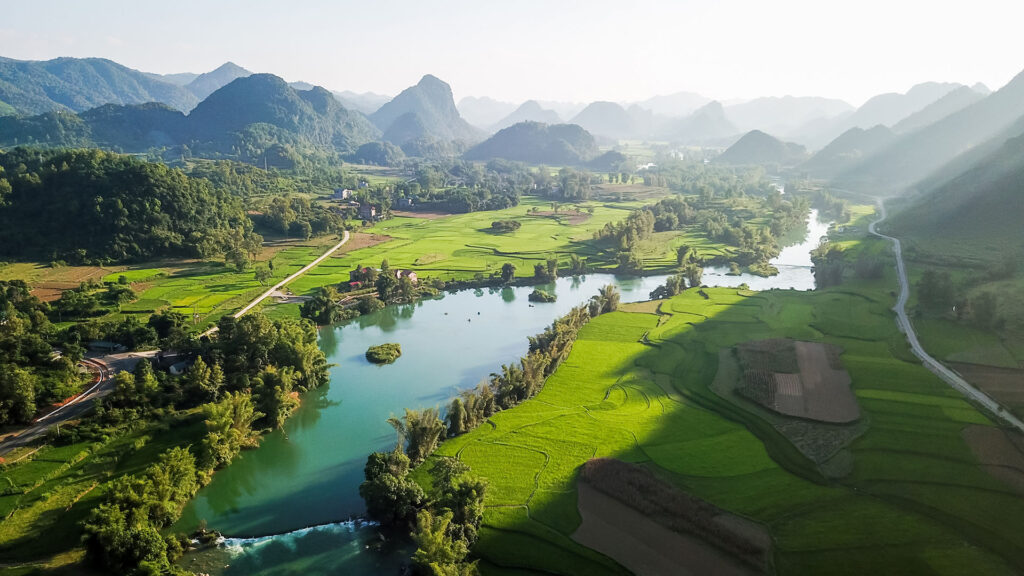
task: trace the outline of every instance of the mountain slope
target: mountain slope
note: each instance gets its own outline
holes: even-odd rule
[[[830,177],[878,151],[893,141],[896,137],[893,131],[885,126],[879,125],[868,130],[856,127],[845,132],[817,153],[800,167],[815,177]]]
[[[108,103],[129,105],[151,102],[161,102],[183,111],[191,109],[198,101],[192,93],[184,88],[108,60],[96,58],[79,59],[73,58],[59,58],[47,61],[22,61],[0,58],[0,99],[23,114],[38,114],[55,110],[82,111]]]
[[[559,115],[553,110],[544,109],[536,100],[529,100],[520,105],[519,107],[496,123],[492,128],[496,130],[500,130],[522,122],[538,122],[546,124],[557,124],[561,122]]]
[[[469,160],[485,160],[497,158],[530,163],[554,165],[579,165],[595,157],[598,151],[594,137],[579,125],[563,124],[549,125],[536,122],[522,122],[501,130],[490,138],[468,150],[463,157]]]
[[[475,140],[479,138],[480,132],[463,119],[456,108],[450,85],[431,75],[426,75],[416,85],[406,89],[371,115],[370,120],[384,133],[387,140],[400,145],[422,138],[446,141],[459,140]]]
[[[688,117],[675,120],[671,122],[661,130],[663,136],[671,140],[687,144],[713,143],[736,135],[741,132],[727,118],[722,104],[716,100],[702,107]]]
[[[350,91],[343,91],[339,92],[335,91],[334,94],[346,108],[368,115],[373,113],[386,103],[391,100],[390,96],[383,95],[370,92],[362,93],[358,93]]]
[[[836,180],[844,186],[884,192],[897,192],[918,181],[970,149],[995,137],[1008,128],[1024,115],[1024,71],[1001,89],[987,97],[924,128],[903,136],[864,161],[839,175]]]
[[[209,95],[237,79],[246,77],[253,74],[251,72],[229,61],[212,71],[201,74],[185,86],[190,91],[201,101],[206,99]]]
[[[731,146],[715,159],[716,163],[736,165],[787,164],[792,164],[802,159],[806,152],[803,146],[796,144],[783,142],[778,139],[759,130],[754,130],[744,135],[741,139]]]
[[[971,105],[988,95],[965,86],[961,86],[917,112],[903,119],[892,127],[895,133],[908,133],[927,126]]]
[[[995,151],[958,176],[935,188],[925,191],[916,201],[893,217],[889,226],[899,234],[912,236],[915,242],[925,244],[930,240],[940,240],[943,245],[958,244],[972,246],[977,253],[975,257],[997,261],[1007,254],[1024,248],[1021,224],[1024,220],[1024,156],[1024,135],[1007,141]]]
[[[275,75],[259,74],[236,80],[212,94],[187,116],[165,105],[153,103],[132,106],[106,105],[77,114],[59,111],[23,118],[0,117],[0,146],[31,144],[50,146],[95,146],[127,152],[145,152],[154,147],[163,149],[187,144],[194,155],[218,157],[228,155],[249,161],[262,160],[271,149],[294,158],[308,152],[348,153],[379,136],[379,132],[360,114],[346,110],[329,91],[318,87],[305,91],[296,91]]]
[[[623,107],[616,103],[604,101],[597,101],[591,103],[578,113],[570,122],[582,127],[592,134],[614,139],[624,139],[636,136],[637,128],[632,117]]]
[[[908,116],[923,109],[953,91],[961,87],[961,84],[929,82],[916,85],[904,94],[896,93],[888,93],[879,95],[869,99],[866,103],[856,110],[849,120],[851,127],[857,127],[866,128],[881,124],[891,127]]]
[[[237,133],[257,124],[267,124],[321,147],[329,147],[342,152],[353,151],[360,145],[375,138],[378,132],[363,116],[345,109],[329,91],[319,87],[306,91],[297,91],[280,78],[269,74],[256,74],[235,80],[212,94],[195,108],[188,117],[190,132],[196,138],[219,140],[226,134]]]

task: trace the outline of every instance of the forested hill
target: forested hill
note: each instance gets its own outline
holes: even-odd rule
[[[330,92],[318,87],[305,91],[295,90],[280,78],[267,74],[257,74],[237,79],[210,95],[187,116],[165,105],[154,103],[130,106],[106,105],[77,114],[69,112],[51,112],[31,117],[0,117],[0,146],[26,145],[60,147],[96,146],[124,152],[147,152],[153,148],[171,150],[171,156],[180,157],[188,146],[188,154],[212,158],[227,157],[290,169],[305,156],[321,153],[345,154],[378,137],[380,133],[362,114],[345,109]]]
[[[0,153],[0,256],[60,260],[76,263],[126,261],[165,256],[207,257],[230,250],[257,251],[259,238],[251,234],[251,224],[238,199],[215,189],[206,180],[191,178],[178,170],[126,156],[94,150],[46,150],[19,148]]]
[[[723,164],[742,165],[778,164],[783,165],[796,163],[805,157],[805,149],[799,145],[780,141],[776,138],[758,130],[754,130],[745,135],[716,158],[715,162]]]
[[[185,88],[105,59],[95,58],[59,58],[47,61],[22,61],[0,57],[0,99],[22,114],[38,114],[55,110],[82,111],[105,104],[141,104],[149,102],[161,102],[183,111],[190,110],[199,100],[192,92]]]
[[[554,165],[581,165],[597,155],[598,149],[593,136],[580,126],[572,124],[563,124],[549,125],[536,122],[522,122],[501,130],[497,134],[467,151],[464,157],[471,160],[486,160],[497,158],[530,163]]]

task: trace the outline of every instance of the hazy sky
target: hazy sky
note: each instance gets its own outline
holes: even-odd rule
[[[60,56],[106,57],[137,69],[161,73],[209,70],[229,60],[254,71],[275,73],[290,81],[303,80],[338,90],[371,91],[394,94],[429,72],[451,83],[457,98],[470,95],[518,101],[530,98],[577,101],[604,99],[626,101],[685,90],[723,99],[773,95],[817,95],[841,98],[856,104],[880,92],[903,91],[921,80],[984,82],[995,90],[1024,68],[1024,38],[1019,31],[1024,4],[1016,0],[929,1],[877,0],[586,0],[361,0],[357,2],[333,0],[181,0],[158,2],[147,0],[34,0],[5,3],[0,24],[0,55],[20,59],[47,59]]]

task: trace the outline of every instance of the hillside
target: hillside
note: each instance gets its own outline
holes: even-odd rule
[[[861,163],[840,174],[836,179],[841,185],[858,189],[892,193],[900,191],[920,180],[966,151],[998,135],[1024,115],[1024,73],[1021,73],[1000,90],[983,99],[928,126],[903,136]]]
[[[194,179],[165,165],[95,150],[59,150],[43,152],[37,149],[20,148],[0,154],[0,189],[9,188],[0,207],[0,253],[6,256],[62,259],[77,263],[122,261],[167,256],[207,257],[225,251],[236,232],[239,242],[251,227],[239,199],[214,189],[206,180]]]
[[[500,130],[522,122],[538,122],[548,124],[557,124],[561,122],[560,117],[555,111],[543,108],[536,100],[530,100],[525,102],[508,115],[496,123],[492,128],[496,130]]]
[[[856,163],[862,159],[873,154],[894,140],[896,136],[892,130],[885,126],[879,125],[867,130],[858,127],[852,128],[838,137],[817,153],[800,167],[812,176],[828,178]]]
[[[941,246],[957,245],[957,251],[972,246],[971,257],[985,260],[998,261],[1007,255],[1024,250],[1024,236],[1021,232],[1024,219],[1024,189],[1021,185],[1024,180],[1024,135],[1007,141],[998,149],[955,178],[935,188],[925,191],[911,204],[893,217],[889,227],[902,236],[909,236],[916,245],[935,247],[935,241]]]
[[[471,160],[485,160],[497,158],[536,164],[559,165],[579,165],[597,156],[598,149],[593,136],[579,125],[563,124],[549,125],[536,122],[522,122],[501,130],[490,138],[470,149],[464,154],[464,158]]]
[[[431,75],[426,75],[416,85],[406,89],[371,115],[370,119],[384,134],[385,139],[401,146],[401,145],[423,138],[445,141],[460,140],[471,141],[479,139],[481,133],[462,118],[456,107],[450,86],[441,80]]]
[[[206,73],[201,74],[191,81],[185,87],[197,97],[201,101],[207,98],[209,95],[237,79],[252,75],[253,73],[231,62],[227,62],[214,70]]]
[[[32,115],[57,110],[82,111],[109,103],[126,105],[161,102],[179,110],[188,111],[199,101],[189,90],[105,59],[95,58],[59,58],[47,61],[21,61],[0,57],[0,101],[5,102],[22,114]]]
[[[751,165],[774,164],[784,165],[796,163],[804,157],[806,152],[803,146],[796,144],[783,142],[776,138],[758,130],[754,130],[744,136],[715,159],[716,163],[736,165]]]
[[[21,118],[0,118],[0,146],[31,144],[59,147],[76,146],[96,146],[126,152],[146,152],[152,148],[170,148],[187,144],[194,154],[201,156],[234,156],[247,161],[262,161],[268,150],[275,149],[274,156],[291,155],[297,150],[348,153],[379,136],[379,132],[360,114],[346,110],[330,92],[318,87],[308,91],[297,91],[275,75],[259,74],[237,79],[209,96],[187,116],[164,105],[153,103],[134,106],[105,105],[76,115],[69,112],[53,113]]]
[[[670,140],[687,144],[713,143],[736,135],[741,132],[727,118],[722,104],[717,101],[713,101],[700,108],[691,115],[671,122],[661,129],[662,135]]]
[[[623,107],[616,103],[604,101],[597,101],[590,104],[573,117],[570,123],[578,125],[595,135],[615,139],[627,139],[637,135],[637,128],[632,117]]]
[[[917,112],[903,119],[892,127],[895,133],[908,133],[927,126],[967,107],[984,98],[987,94],[966,86],[961,86]]]

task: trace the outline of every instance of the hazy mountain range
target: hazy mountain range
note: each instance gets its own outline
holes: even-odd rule
[[[725,105],[697,94],[682,92],[631,103],[599,101],[588,104],[531,100],[518,104],[486,97],[464,98],[456,106],[450,85],[429,74],[393,98],[381,94],[332,91],[303,82],[287,83],[274,75],[256,74],[231,62],[205,73],[154,74],[137,71],[108,60],[64,58],[37,62],[0,59],[0,145],[99,146],[127,152],[163,151],[233,157],[254,162],[275,160],[287,165],[306,153],[351,154],[365,144],[387,142],[415,156],[432,150],[450,156],[471,148],[470,157],[499,157],[554,164],[586,163],[598,155],[594,146],[632,139],[726,148],[718,160],[724,163],[793,165],[813,177],[833,179],[838,186],[875,191],[897,191],[923,181],[930,187],[961,172],[1024,132],[1024,78],[1019,76],[993,94],[984,86],[924,82],[903,93],[880,94],[856,109],[839,100],[814,97],[767,97]],[[401,160],[396,148],[377,145],[364,148],[365,159],[388,164]],[[817,152],[809,158],[801,146]]]

